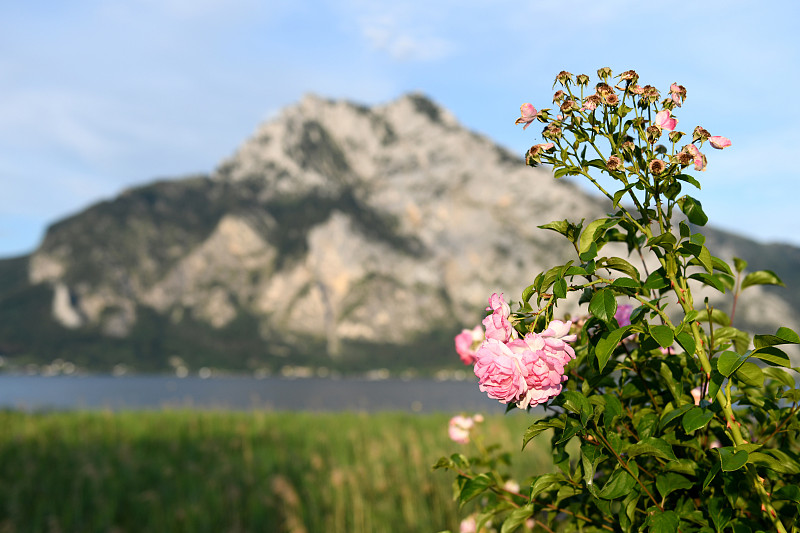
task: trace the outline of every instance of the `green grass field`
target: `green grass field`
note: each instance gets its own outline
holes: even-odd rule
[[[163,412],[80,412],[37,414],[0,412],[0,532],[233,532],[240,531],[349,533],[458,531],[459,513],[452,496],[453,473],[430,470],[439,457],[460,451],[468,455],[475,452],[470,446],[452,443],[446,434],[449,415],[371,414],[250,413],[167,411]],[[532,446],[519,453],[522,433],[532,419],[521,414],[487,417],[483,430],[487,444],[502,443],[514,453],[518,479],[543,472],[549,462]]]

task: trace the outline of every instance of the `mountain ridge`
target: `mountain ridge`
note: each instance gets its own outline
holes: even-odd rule
[[[561,237],[535,227],[567,216],[573,220],[602,217],[608,205],[568,181],[554,180],[548,170],[527,168],[522,160],[483,136],[463,128],[452,114],[419,93],[410,93],[381,106],[371,107],[309,95],[264,124],[212,173],[137,186],[51,226],[39,248],[27,258],[6,265],[17,281],[0,287],[0,310],[7,321],[0,329],[0,351],[12,359],[43,360],[60,353],[88,366],[108,367],[118,364],[149,370],[168,368],[169,357],[178,357],[194,366],[276,369],[288,361],[313,364],[379,366],[436,366],[451,363],[452,333],[479,320],[488,295],[497,289],[514,299],[537,272],[567,259],[571,249]],[[797,323],[798,302],[759,288],[774,313]],[[732,254],[757,243],[711,230],[708,246],[717,241]],[[30,319],[46,325],[44,339],[38,339],[14,317],[14,304]],[[758,326],[777,317],[752,316],[746,319]],[[21,264],[27,261],[27,280],[20,281]]]

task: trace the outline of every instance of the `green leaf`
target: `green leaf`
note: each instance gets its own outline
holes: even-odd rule
[[[631,326],[627,326],[616,329],[609,333],[603,333],[595,348],[595,354],[597,358],[599,371],[603,371],[610,357],[623,338],[626,336],[631,328]]]
[[[754,335],[754,347],[757,349],[764,347],[785,344],[800,344],[800,336],[790,328],[782,327],[777,330],[776,335]]]
[[[735,451],[733,447],[724,447],[722,448],[716,448],[720,458],[720,463],[722,471],[728,472],[729,471],[734,471],[740,468],[746,464],[748,459],[748,452],[743,450]]]
[[[541,433],[550,429],[563,429],[565,426],[564,421],[553,417],[553,419],[542,420],[538,420],[528,427],[524,434],[522,449],[524,449],[528,442]]]
[[[529,518],[533,515],[534,509],[532,504],[528,504],[511,512],[505,519],[501,528],[501,533],[510,533],[515,530]]]
[[[781,350],[773,346],[769,346],[759,349],[753,350],[750,355],[756,358],[766,362],[771,365],[780,366],[787,368],[791,368],[791,361],[787,354]]]
[[[666,427],[670,422],[679,417],[695,406],[686,404],[663,414],[661,418],[660,425],[662,429]]]
[[[641,455],[650,455],[669,460],[676,460],[676,457],[670,444],[661,438],[653,437],[647,437],[628,447],[625,451],[629,457],[633,457]]]
[[[565,390],[561,394],[564,408],[572,412],[580,415],[582,425],[584,426],[593,413],[593,409],[592,406],[586,397],[578,391]]]
[[[726,377],[730,377],[744,362],[748,359],[749,355],[741,355],[732,351],[726,351],[721,353],[717,359],[717,368],[722,375]]]
[[[672,346],[674,342],[674,337],[672,329],[668,326],[664,325],[656,325],[650,327],[650,334],[658,343],[662,348],[668,348]]]
[[[687,217],[690,222],[698,226],[703,226],[707,223],[708,219],[707,215],[703,212],[701,203],[697,200],[689,196],[685,196],[681,202],[679,199],[680,208]]]
[[[778,500],[787,500],[794,501],[800,503],[800,488],[796,485],[787,485],[782,487],[776,491],[772,494],[772,498]]]
[[[556,221],[548,224],[536,226],[541,229],[549,229],[557,232],[565,236],[571,242],[576,243],[582,227],[583,220],[577,224],[573,224],[566,220],[561,221]]]
[[[556,298],[562,298],[560,299],[566,298],[567,290],[567,283],[565,279],[561,278],[554,283],[553,288],[553,293]]]
[[[735,270],[739,273],[740,273],[746,269],[748,265],[748,262],[740,258],[736,257],[733,258]]]
[[[617,224],[618,219],[606,218],[600,218],[602,219],[595,220],[588,224],[581,234],[579,244],[579,253],[582,254],[590,250],[590,245],[593,243],[597,244],[601,238],[606,229]]]
[[[700,253],[696,257],[704,267],[710,275],[713,271],[714,264],[713,259],[708,249],[702,245]]]
[[[618,257],[606,258],[601,267],[622,272],[626,274],[637,281],[640,280],[640,273],[630,262]]]
[[[656,481],[656,487],[663,498],[666,498],[668,494],[676,490],[687,489],[693,487],[693,483],[682,475],[670,472],[668,473],[658,475]]]
[[[782,369],[778,368],[770,367],[762,369],[766,377],[778,382],[787,387],[791,388],[795,388],[795,382],[793,377],[789,373]]]
[[[745,362],[735,372],[734,376],[742,382],[750,386],[759,387],[763,385],[764,379],[764,374],[759,366],[750,362]]]
[[[685,331],[683,331],[676,335],[675,339],[678,343],[684,350],[688,354],[695,355],[696,345],[693,335],[692,335]]]
[[[648,519],[649,525],[648,533],[677,533],[680,522],[679,516],[676,512],[671,510],[663,511],[656,510]]]
[[[707,396],[712,399],[715,398],[717,393],[720,389],[725,378],[716,369],[712,371],[708,387],[708,392]]]
[[[553,473],[545,474],[535,477],[531,484],[531,493],[530,498],[532,502],[540,493],[549,492],[550,490],[559,488],[565,481],[562,475]]]
[[[665,288],[669,286],[669,281],[665,275],[662,269],[658,269],[650,274],[647,278],[643,286],[647,289],[656,290]]]
[[[433,470],[444,468],[445,469],[453,468],[455,466],[453,461],[449,458],[445,457],[441,457],[432,467]]]
[[[722,311],[718,309],[712,309],[710,316],[710,320],[714,323],[724,327],[730,326],[730,319],[727,314]],[[709,321],[709,313],[704,309],[701,310],[698,310],[699,312],[697,319],[702,322]]]
[[[694,406],[683,416],[682,423],[684,429],[687,433],[691,433],[703,427],[714,417],[714,413],[709,410]]]
[[[618,397],[609,393],[602,395],[605,400],[604,423],[608,428],[618,416],[622,415],[623,411],[622,404]]]
[[[658,246],[668,251],[673,250],[677,242],[677,240],[673,234],[669,233],[665,233],[660,235],[652,237],[647,241],[646,245],[650,247]]]
[[[711,469],[708,473],[703,483],[703,490],[705,490],[714,478],[721,468],[721,463],[714,463]]]
[[[701,185],[700,185],[699,181],[692,176],[684,174],[676,175],[676,179],[679,180],[684,181],[691,184],[696,187],[696,188],[701,189]]]
[[[712,260],[713,268],[726,274],[731,275],[733,274],[729,266],[726,262],[719,258],[712,256]]]
[[[635,478],[625,470],[620,468],[613,472],[608,481],[600,491],[597,496],[602,499],[611,500],[616,499],[626,495],[636,484]]]
[[[785,286],[779,277],[773,272],[769,270],[761,270],[747,274],[742,282],[741,287],[742,290],[750,286],[757,285],[774,285]]]
[[[613,318],[617,308],[617,303],[613,292],[607,289],[603,289],[595,293],[589,305],[589,311],[592,315],[605,322],[609,322]]]
[[[633,289],[637,289],[640,287],[640,283],[630,278],[626,277],[621,277],[614,280],[611,285],[612,287],[616,287]]]
[[[714,497],[708,503],[708,510],[717,531],[717,532],[721,532],[730,520],[732,513],[732,511],[725,499],[721,497]]]
[[[462,488],[459,499],[462,504],[468,502],[486,491],[489,487],[493,485],[493,479],[487,474],[479,474],[471,479],[467,479]]]
[[[725,293],[726,287],[726,283],[720,279],[722,275],[718,274],[698,273],[694,273],[689,276],[689,278],[699,281],[708,286],[710,286],[716,289],[722,293]]]

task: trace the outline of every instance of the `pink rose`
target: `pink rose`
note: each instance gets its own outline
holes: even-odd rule
[[[619,326],[623,327],[627,326],[631,324],[630,318],[633,307],[630,305],[624,304],[618,306],[614,316]]]
[[[678,120],[671,116],[670,110],[662,110],[656,114],[654,124],[658,127],[662,129],[666,129],[670,131],[673,131],[677,125]]]
[[[461,359],[464,364],[469,365],[474,363],[476,350],[479,345],[484,339],[484,334],[483,330],[479,325],[471,330],[465,329],[455,337],[455,348]]]
[[[720,136],[712,136],[708,139],[711,145],[711,146],[717,149],[723,149],[726,147],[731,146],[731,142],[728,138]]]
[[[523,129],[525,129],[535,120],[538,113],[536,109],[529,103],[525,103],[520,107],[521,113],[521,117],[516,120],[515,124],[524,124]]]
[[[508,319],[510,315],[510,308],[503,298],[502,294],[493,293],[489,300],[489,306],[485,309],[493,313],[488,315],[482,322],[486,331],[485,336],[488,339],[493,339],[504,342],[516,337],[516,332],[510,323]]]
[[[474,427],[474,422],[472,418],[459,415],[450,418],[448,429],[448,433],[451,440],[458,443],[465,444],[469,442],[470,436],[470,430]]]
[[[498,340],[488,338],[477,351],[474,371],[479,380],[479,389],[490,397],[498,400],[502,403],[516,402],[527,392],[527,370],[521,355],[515,353],[505,344]]]

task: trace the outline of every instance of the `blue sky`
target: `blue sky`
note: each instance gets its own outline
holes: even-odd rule
[[[630,0],[554,2],[548,1],[484,1],[240,0],[147,0],[34,2],[3,2],[0,13],[0,258],[29,252],[39,244],[47,225],[136,184],[211,170],[253,132],[258,124],[309,92],[371,104],[387,102],[408,91],[421,91],[452,111],[464,125],[521,154],[540,140],[540,129],[514,126],[521,102],[550,107],[552,81],[559,70],[593,75],[603,65],[619,71],[635,68],[643,80],[665,91],[675,81],[688,88],[687,102],[677,113],[679,130],[690,132],[697,124],[734,142],[725,151],[708,150],[709,169],[698,176],[705,186],[697,195],[714,225],[762,240],[800,244],[796,202],[800,186],[800,166],[794,162],[800,115],[795,95],[800,77],[799,3],[792,2],[707,1],[696,5]]]

